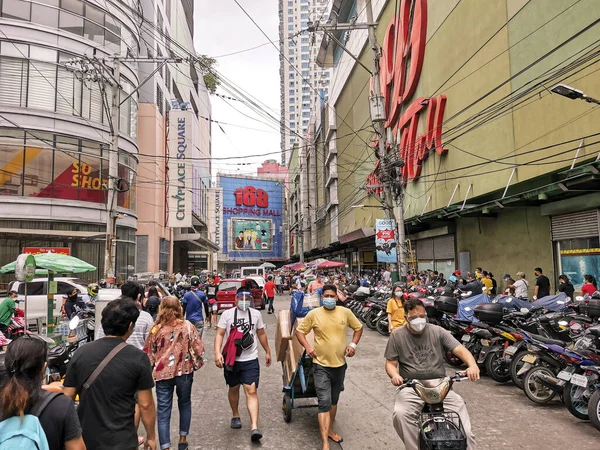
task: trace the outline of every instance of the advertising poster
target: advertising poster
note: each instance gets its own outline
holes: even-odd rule
[[[375,243],[377,258],[377,262],[390,263],[396,263],[397,261],[396,225],[394,220],[390,219],[376,219],[376,226]]]
[[[590,248],[592,249],[561,250],[560,254],[562,273],[566,274],[569,278],[576,290],[580,290],[584,282],[584,275],[588,274],[593,275],[596,279],[600,279],[600,248]]]
[[[193,145],[192,136],[192,112],[172,109],[169,114],[168,161],[168,227],[175,228],[192,226],[192,166],[191,162]]]
[[[231,242],[234,248],[229,251],[270,251],[272,238],[272,222],[269,220],[258,220],[232,219],[232,237]]]

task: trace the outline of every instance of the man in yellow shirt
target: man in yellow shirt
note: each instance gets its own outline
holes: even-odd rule
[[[401,286],[396,286],[393,291],[392,297],[388,300],[386,312],[388,316],[388,327],[390,334],[394,329],[402,327],[406,322],[404,309],[403,304],[403,292]]]
[[[483,292],[489,295],[491,295],[493,287],[493,283],[491,279],[488,276],[488,272],[483,270],[482,274],[482,278],[480,280],[483,285],[484,285]]]
[[[297,328],[296,335],[299,341],[304,347],[308,355],[313,359],[314,369],[314,380],[318,401],[318,419],[323,446],[322,450],[330,450],[328,438],[340,444],[343,439],[338,434],[334,433],[332,428],[336,415],[339,396],[344,389],[344,382],[346,367],[346,357],[353,357],[358,343],[362,334],[362,325],[356,318],[350,309],[342,307],[336,307],[337,297],[337,288],[333,285],[324,285],[322,295],[323,307],[311,310]],[[305,337],[311,330],[315,333],[315,349],[311,347]],[[346,331],[349,326],[354,332],[351,343],[346,345]]]

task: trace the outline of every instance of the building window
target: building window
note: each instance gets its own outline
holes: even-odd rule
[[[295,112],[295,106],[289,106],[289,111],[291,112]]]
[[[163,92],[159,85],[157,83],[156,88],[156,103],[159,111],[161,115],[164,115],[164,111],[163,106],[164,105]]]
[[[310,67],[310,63],[307,62],[303,62],[301,65],[302,68],[305,69],[309,68]]]
[[[305,102],[309,102],[310,100],[310,96],[307,95],[303,95],[302,97],[302,101]]]
[[[170,256],[170,241],[160,237],[159,250],[159,271],[168,271],[168,268]]]
[[[295,103],[295,99],[294,98],[290,98],[289,101],[290,104],[294,104]]]
[[[291,24],[289,24],[288,27],[288,31],[292,31],[294,30],[294,26]]]
[[[289,89],[289,95],[291,96],[295,95],[295,90],[291,89],[290,91]]]
[[[29,1],[15,0],[4,0],[2,3],[2,16],[8,18],[29,21],[30,19],[30,8],[31,4]]]
[[[288,23],[293,23],[294,21],[294,17],[288,17]]]

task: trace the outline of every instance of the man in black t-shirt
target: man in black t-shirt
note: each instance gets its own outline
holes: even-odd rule
[[[81,394],[83,386],[93,372],[113,349],[130,337],[139,314],[139,310],[135,302],[127,298],[120,298],[107,304],[102,313],[102,326],[106,336],[78,349],[69,364],[64,385],[64,393],[74,399],[79,393],[80,401],[78,413],[83,431],[83,436],[87,450],[132,450],[138,448],[138,439],[134,419],[136,400],[140,408],[141,416],[147,435],[145,448],[156,449],[155,434],[156,410],[152,392],[154,385],[150,362],[146,354],[132,345],[128,345],[116,354],[85,393]]]
[[[550,282],[548,278],[543,274],[542,269],[538,267],[533,270],[535,270],[536,280],[535,289],[534,300],[550,295]]]

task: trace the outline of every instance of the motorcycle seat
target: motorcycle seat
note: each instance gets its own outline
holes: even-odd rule
[[[462,319],[454,319],[454,321],[462,325],[471,325],[472,323],[471,321]]]
[[[533,339],[549,345],[556,345],[562,347],[566,346],[564,341],[548,338],[544,336],[532,333],[528,333]]]

